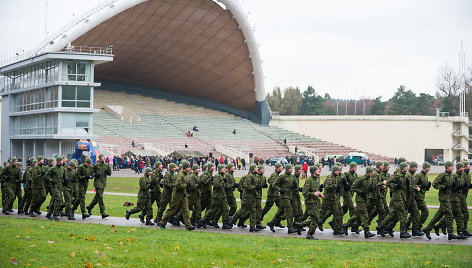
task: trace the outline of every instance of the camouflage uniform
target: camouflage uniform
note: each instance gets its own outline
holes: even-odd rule
[[[158,210],[155,221],[156,223],[161,220],[165,210],[166,210],[167,206],[171,200],[172,196],[173,189],[175,181],[175,175],[174,170],[176,166],[173,162],[168,166],[168,170],[164,177],[162,181],[163,189],[161,194],[161,198]]]
[[[88,188],[89,182],[94,176],[94,170],[92,165],[92,159],[87,158],[85,163],[80,165],[77,170],[76,175],[78,182],[78,197],[76,202],[75,200],[72,210],[74,211],[80,206],[83,219],[91,215],[86,213],[86,205],[85,207],[86,193]]]
[[[94,198],[87,208],[90,215],[95,205],[98,204],[100,208],[100,213],[103,219],[109,215],[105,213],[105,207],[103,199],[103,194],[106,187],[106,182],[107,176],[111,176],[111,168],[108,164],[101,160],[104,155],[99,156],[100,161],[94,165],[93,169],[94,171],[94,186],[96,193]]]

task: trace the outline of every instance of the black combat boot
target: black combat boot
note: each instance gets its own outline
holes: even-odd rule
[[[318,238],[316,238],[312,235],[308,235],[307,234],[306,239],[311,240],[318,240]]]
[[[436,224],[435,226],[434,224],[434,230],[436,235],[439,236],[440,236],[440,226]]]
[[[138,216],[141,222],[144,223],[145,223],[144,216],[143,214],[139,214],[139,216]]]
[[[244,224],[244,223],[246,219],[244,218],[240,218],[238,223],[237,226],[240,227],[246,228],[248,226]]]
[[[90,215],[86,213],[83,213],[82,215],[82,219],[86,219],[86,218],[90,217]]]
[[[35,217],[35,215],[33,211],[34,210],[30,210],[29,215],[31,217]]]
[[[2,213],[6,215],[10,215],[10,214],[7,210],[4,209],[3,208]]]
[[[463,233],[465,235],[469,237],[472,236],[472,232],[471,234],[468,230],[464,230]]]
[[[276,232],[275,231],[274,225],[271,221],[267,223],[267,224],[272,232]]]
[[[257,224],[256,227],[261,230],[266,229],[266,226],[260,225],[262,224]]]
[[[459,232],[458,235],[460,238],[461,239],[466,239],[469,237],[462,232]]]
[[[361,233],[360,232],[359,229],[357,225],[353,225],[351,228],[351,232],[353,232],[357,234]]]
[[[390,228],[390,227],[385,231],[392,237],[394,237],[394,233],[393,228]]]
[[[320,231],[324,231],[323,228],[323,224],[324,223],[320,222],[318,223],[318,227]]]
[[[29,215],[29,211],[26,209],[25,208],[24,213],[25,215]]]
[[[421,231],[423,231],[427,239],[431,240],[432,239],[430,233],[431,230],[429,228],[425,228]]]
[[[92,208],[88,206],[86,208],[89,215],[92,215]]]
[[[343,231],[346,236],[348,235],[348,227],[350,227],[346,224],[345,224],[341,225],[341,227],[342,233]]]
[[[374,234],[369,231],[364,231],[364,237],[367,238],[373,237],[376,235]]]
[[[426,235],[422,232],[420,231],[422,230],[413,229],[412,232],[412,236],[421,236]]]
[[[34,211],[37,215],[41,215],[42,213],[39,209],[35,211]]]
[[[400,238],[403,239],[407,238],[411,238],[411,235],[407,232],[401,232],[400,234]]]
[[[250,227],[249,232],[257,232],[260,230],[256,227]]]
[[[54,215],[52,216],[52,220],[60,221],[58,220],[60,220],[58,216]]]
[[[45,216],[45,217],[50,220],[52,220],[52,216],[48,214]]]
[[[301,235],[302,230],[303,226],[301,223],[296,222],[293,224],[296,230],[298,235]]]
[[[131,213],[130,215],[130,210],[126,210],[126,212],[125,216],[126,220],[129,220]]]
[[[385,227],[381,225],[380,225],[376,227],[377,233],[377,235],[379,235],[383,237],[385,237],[385,235],[384,230],[388,227]]]
[[[25,212],[21,209],[20,208],[17,212],[19,213],[17,214],[23,214]]]
[[[222,229],[232,229],[233,225],[232,227],[232,223],[231,225],[227,223],[225,224],[223,224]]]
[[[68,220],[75,220],[74,214],[72,213],[70,213],[68,217]]]
[[[278,221],[275,225],[275,226],[283,229],[284,228],[286,227],[280,223],[282,222]]]
[[[110,214],[105,213],[102,213],[102,219],[104,219],[110,216],[108,215]]]
[[[288,234],[297,233],[297,230],[294,228],[289,228],[288,230]]]
[[[192,225],[186,228],[188,231],[193,231],[196,227]]]
[[[441,226],[442,232],[445,236],[446,235],[448,234],[446,228],[447,230],[447,227],[445,223]]]
[[[147,221],[146,219],[145,225],[147,225],[151,226],[155,225],[152,221],[148,219]]]
[[[206,228],[207,226],[206,222],[202,219],[200,219],[197,224],[197,228]]]
[[[448,236],[448,240],[459,239],[460,239],[460,236],[457,235],[452,233],[449,233]]]

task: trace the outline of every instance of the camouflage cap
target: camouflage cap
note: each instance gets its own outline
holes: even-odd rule
[[[381,161],[377,161],[376,164],[376,168],[378,168],[382,165],[385,164]]]
[[[38,162],[39,161],[41,160],[44,159],[44,156],[40,155],[37,157]]]
[[[315,165],[313,166],[311,166],[310,169],[309,168],[311,174],[314,174],[317,169],[318,171],[318,167]]]
[[[229,163],[229,164],[225,166],[229,169],[235,166],[233,163]]]
[[[302,169],[302,166],[300,165],[295,165],[294,169],[295,171],[296,172]]]
[[[418,166],[418,164],[414,161],[412,161],[409,166],[409,168],[413,168]]]
[[[332,168],[332,170],[333,172],[338,171],[340,171],[340,167],[338,165],[334,165]]]
[[[404,162],[402,162],[399,166],[400,170],[402,170],[407,167],[408,167],[408,164]]]
[[[152,172],[152,169],[149,167],[148,166],[145,170],[145,174],[149,173],[147,172]]]
[[[214,166],[215,165],[211,162],[209,162],[208,164],[207,162],[207,167],[208,169]]]
[[[23,163],[21,162],[17,162],[18,167],[19,166],[23,166]]]
[[[282,166],[282,164],[278,162],[275,164],[275,169],[276,169]]]
[[[100,160],[103,156],[104,158],[104,154],[99,154],[98,159]]]
[[[431,164],[428,162],[424,162],[422,166],[424,170],[425,169],[431,167]]]
[[[451,161],[447,161],[444,166],[446,167],[444,168],[447,168],[453,166],[453,163]]]
[[[264,166],[262,165],[258,165],[258,169],[261,170],[259,169],[264,169]]]
[[[90,164],[92,164],[93,161],[92,160],[90,157],[87,157],[85,161],[85,163]]]
[[[195,170],[200,168],[200,166],[196,164],[195,163],[192,167],[192,170],[195,171]]]
[[[249,171],[251,172],[255,171],[253,170],[258,166],[255,164],[251,164],[249,167]]]
[[[292,164],[288,164],[285,166],[285,170],[288,170],[292,168],[294,166]]]
[[[48,163],[55,162],[55,159],[53,158],[49,158],[48,161]]]
[[[182,165],[182,169],[190,168],[191,167],[189,161],[185,160],[184,159],[181,163]]]
[[[350,164],[350,168],[356,167],[357,165],[357,163],[355,162],[351,162]]]
[[[154,168],[157,168],[161,165],[163,164],[159,161],[158,161],[154,164]]]
[[[75,161],[70,161],[69,164],[69,166],[73,167],[77,166],[76,165]]]
[[[458,162],[456,165],[456,169],[459,169],[464,167],[464,164],[462,162]]]
[[[218,171],[220,171],[225,168],[227,167],[223,164],[219,164],[218,167]]]
[[[335,165],[338,165],[340,167],[343,165],[339,162],[335,162]]]
[[[369,165],[366,169],[366,174],[369,173],[373,173],[374,172],[372,167],[370,166]]]
[[[56,159],[57,162],[62,161],[64,158],[61,156],[57,156]]]
[[[32,165],[36,164],[38,161],[38,160],[34,158],[32,159],[31,160]]]
[[[389,162],[387,161],[384,162],[384,167],[388,167],[389,166]]]
[[[11,157],[11,162],[17,161],[19,160],[15,157],[13,157],[12,159]]]
[[[176,164],[174,163],[170,163],[168,166],[168,168],[169,170],[174,168],[175,166],[176,168]]]
[[[398,159],[398,163],[400,164],[404,162],[406,162],[406,161],[405,157],[401,157]]]
[[[203,170],[206,170],[208,166],[208,164],[204,164],[203,166]]]

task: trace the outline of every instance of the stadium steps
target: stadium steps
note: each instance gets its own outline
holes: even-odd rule
[[[187,150],[198,151],[207,154],[211,152],[215,155],[220,155],[214,149],[215,145],[222,145],[232,147],[246,153],[252,153],[256,156],[266,159],[276,156],[292,156],[288,151],[288,146],[301,146],[314,149],[321,158],[327,155],[341,154],[345,155],[350,152],[355,152],[359,150],[324,141],[272,126],[260,126],[248,120],[226,112],[203,107],[133,94],[95,89],[94,108],[101,109],[100,113],[94,115],[94,132],[102,137],[98,141],[114,141],[122,147],[122,152],[132,148],[131,143],[132,139],[139,147],[147,143],[171,150]],[[141,117],[141,122],[132,124],[125,123],[102,110],[107,105],[113,105],[124,106]],[[390,160],[392,159],[372,154],[366,153],[372,160]],[[191,139],[184,134],[189,131],[195,135]],[[199,132],[192,131],[193,126],[198,126]],[[234,128],[237,132],[236,136],[232,133]],[[287,138],[287,146],[282,142]],[[188,148],[183,147],[187,144]]]

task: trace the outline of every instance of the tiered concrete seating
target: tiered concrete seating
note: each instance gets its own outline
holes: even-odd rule
[[[275,127],[257,125],[246,119],[222,111],[160,99],[133,94],[100,90],[95,90],[94,97],[94,108],[101,109],[100,113],[94,114],[94,133],[100,136],[97,143],[116,145],[121,147],[121,153],[133,149],[130,142],[134,140],[138,147],[148,144],[156,145],[169,151],[182,150],[200,151],[204,154],[212,153],[219,155],[214,149],[215,145],[231,146],[247,154],[251,152],[255,155],[266,159],[271,157],[292,155],[288,152],[288,146],[302,146],[315,149],[320,158],[330,154],[345,154],[358,150],[327,142]],[[132,124],[123,122],[107,112],[103,108],[107,105],[113,105],[124,106],[141,117],[141,122]],[[184,134],[188,131],[192,132],[194,137],[190,138]],[[192,131],[193,126],[198,126],[199,132]],[[287,145],[282,144],[286,137]],[[184,148],[186,143],[189,148]],[[232,133],[236,128],[236,134]],[[372,154],[372,159],[376,159]]]

